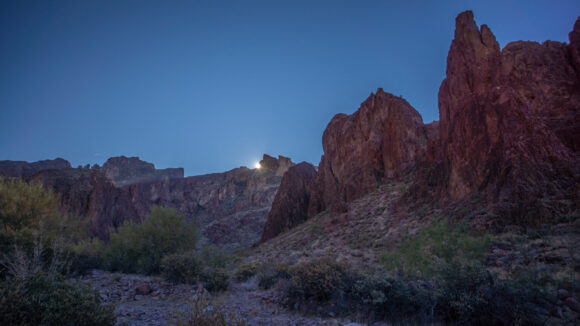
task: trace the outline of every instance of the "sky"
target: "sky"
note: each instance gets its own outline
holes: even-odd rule
[[[568,42],[568,34],[580,12],[580,1],[314,1],[240,1],[146,1],[93,0],[73,1],[54,1],[0,0],[0,160],[34,161],[62,157],[76,165],[101,164],[114,155],[136,156],[155,164],[157,168],[184,167],[186,175],[221,172],[241,166],[251,166],[265,154],[289,156],[295,162],[307,161],[317,165],[323,153],[321,139],[326,126],[336,113],[352,114],[368,96],[378,88],[405,98],[422,116],[425,123],[438,120],[437,95],[439,86],[445,75],[446,56],[453,37],[455,18],[463,10],[473,10],[477,25],[488,24],[502,47],[516,40]]]

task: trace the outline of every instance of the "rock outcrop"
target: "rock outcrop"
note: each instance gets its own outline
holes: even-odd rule
[[[137,211],[137,216],[147,216],[151,205],[157,205],[175,208],[187,217],[195,220],[201,229],[202,241],[212,243],[227,249],[231,249],[247,247],[259,241],[269,211],[281,181],[282,177],[276,174],[283,162],[270,162],[275,168],[271,169],[263,167],[259,169],[238,168],[227,172],[147,183],[134,184],[123,187],[130,195],[132,204]],[[265,155],[262,164],[270,157]]]
[[[486,199],[485,203],[506,223],[535,224],[546,222],[580,204],[580,17],[569,35],[570,44],[548,41],[541,44],[533,42],[513,42],[501,50],[491,30],[485,24],[478,28],[471,12],[467,11],[457,16],[455,35],[448,54],[446,77],[439,89],[440,122],[424,125],[419,114],[404,100],[379,90],[370,96],[352,116],[338,114],[329,123],[323,135],[324,152],[316,175],[311,183],[308,213],[309,217],[327,209],[336,214],[347,211],[349,203],[363,196],[386,180],[399,178],[412,168],[417,169],[408,194],[400,203],[437,201],[442,204],[464,200],[475,194]],[[264,235],[270,237],[302,218],[300,213],[286,215],[272,211]],[[281,187],[277,198],[288,198],[295,195],[296,188]]]
[[[329,123],[323,135],[323,144],[324,154],[319,165],[318,173],[312,187],[312,195],[308,215],[312,216],[321,211],[329,209],[336,212],[344,211],[345,204],[359,198],[389,178],[398,177],[415,165],[418,159],[424,159],[428,142],[434,141],[428,137],[437,137],[436,124],[425,126],[419,113],[403,99],[384,92],[381,88],[362,103],[360,108],[353,115],[338,114]]]
[[[35,181],[53,189],[61,198],[61,207],[65,213],[87,217],[89,221],[89,230],[91,235],[104,239],[108,239],[109,228],[122,225],[124,221],[138,218],[137,212],[133,207],[129,193],[119,188],[99,170],[80,168],[68,168],[64,169],[58,169],[43,170],[25,179],[29,181]]]
[[[119,226],[127,220],[142,221],[149,213],[153,205],[175,208],[188,219],[196,222],[201,232],[201,242],[212,243],[227,249],[246,248],[259,241],[267,216],[284,173],[293,165],[290,159],[282,156],[277,159],[264,154],[260,169],[239,168],[226,172],[183,178],[183,169],[156,170],[152,164],[135,158],[118,157],[109,159],[103,167],[77,168],[45,169],[28,176],[26,180],[40,182],[56,191],[61,197],[61,208],[67,213],[88,217],[90,224],[90,233],[102,239],[108,239],[109,228]],[[26,175],[32,171],[37,171],[39,164],[22,162],[2,162],[6,167],[18,166],[18,170],[13,169],[12,175]]]
[[[284,175],[268,216],[260,242],[264,242],[293,227],[305,221],[307,217],[310,198],[310,186],[316,174],[316,170],[313,165],[303,162],[290,168]]]
[[[295,164],[289,158],[279,155],[277,159],[264,153],[263,158],[259,163],[261,167],[260,169],[267,172],[272,173],[277,176],[282,176],[290,167]]]
[[[43,170],[54,169],[59,169],[72,168],[69,162],[61,158],[58,158],[53,160],[46,160],[30,163],[22,161],[0,161],[0,176],[9,177],[13,177],[22,178],[27,177],[36,173]]]
[[[563,199],[573,193],[579,174],[578,153],[580,145],[580,76],[571,54],[577,49],[576,32],[571,33],[571,45],[548,41],[541,44],[530,42],[520,42],[510,43],[501,51],[490,29],[484,24],[478,29],[471,12],[464,12],[457,17],[455,37],[450,48],[447,63],[447,76],[441,85],[439,93],[441,156],[447,178],[445,190],[452,200],[461,199],[474,192],[485,192],[493,202],[511,203],[508,211],[525,219],[531,214],[538,214],[538,206],[531,203],[548,198]]]
[[[135,183],[144,183],[161,180],[166,180],[184,177],[184,168],[156,169],[152,163],[146,162],[141,160],[137,157],[129,157],[121,156],[109,158],[101,168],[105,175],[119,186],[122,186]]]

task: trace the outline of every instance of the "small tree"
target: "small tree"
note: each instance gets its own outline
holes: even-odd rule
[[[177,213],[175,209],[169,208],[153,207],[149,216],[140,224],[130,221],[119,227],[116,232],[112,230],[109,245],[106,251],[106,261],[109,268],[113,270],[119,270],[130,273],[135,272],[150,274],[159,272],[162,258],[166,255],[176,253],[182,253],[194,249],[197,241],[197,230],[194,223],[189,223],[185,221],[183,216]]]

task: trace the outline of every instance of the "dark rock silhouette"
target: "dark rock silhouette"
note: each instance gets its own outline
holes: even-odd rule
[[[115,185],[122,186],[134,183],[145,183],[160,180],[165,180],[184,177],[184,172],[183,168],[156,169],[154,165],[150,163],[141,160],[137,157],[129,157],[121,156],[119,157],[113,157],[108,159],[101,168],[108,178],[115,182]]]
[[[260,242],[264,242],[293,227],[306,220],[307,216],[310,198],[310,186],[316,174],[314,166],[305,161],[290,168],[284,175],[268,216]]]
[[[18,177],[20,178],[27,177],[40,171],[50,169],[57,169],[72,168],[69,162],[61,158],[58,158],[53,160],[46,160],[30,163],[22,161],[0,161],[0,176],[9,177]]]

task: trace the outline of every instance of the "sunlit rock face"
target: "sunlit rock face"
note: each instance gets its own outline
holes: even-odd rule
[[[101,168],[105,175],[119,186],[122,186],[135,183],[145,183],[160,180],[165,180],[184,177],[184,172],[183,168],[156,169],[152,163],[146,162],[141,160],[137,157],[129,157],[122,156],[109,158]]]
[[[259,163],[260,168],[265,172],[274,174],[277,176],[282,176],[290,167],[294,165],[290,159],[286,157],[282,156],[278,156],[278,159],[275,158],[266,154],[264,154],[262,159]]]
[[[313,165],[303,162],[293,166],[284,174],[267,219],[260,242],[264,242],[293,227],[301,223],[307,219],[308,210],[310,198],[310,186],[316,175],[316,171]]]
[[[29,176],[43,170],[53,169],[57,169],[72,168],[69,162],[61,158],[58,158],[53,160],[46,160],[30,163],[22,161],[0,161],[0,176],[9,177],[18,177],[20,178]]]
[[[376,94],[372,94],[362,103],[360,107],[353,115],[337,114],[327,126],[322,139],[324,152],[318,169],[318,173],[312,185],[312,195],[309,206],[309,217],[325,210],[339,212],[345,210],[345,204],[361,197],[389,178],[396,178],[415,165],[417,160],[424,159],[428,143],[432,140],[428,137],[438,137],[437,133],[431,131],[436,125],[425,126],[419,113],[403,99],[384,92],[381,88]]]
[[[507,210],[524,219],[539,209],[531,201],[550,197],[562,199],[570,198],[578,184],[580,139],[580,76],[577,68],[578,38],[579,22],[570,35],[571,45],[549,41],[540,44],[533,42],[511,42],[501,51],[490,29],[484,25],[478,28],[471,12],[464,12],[457,17],[455,36],[448,54],[446,78],[441,85],[439,93],[441,157],[447,177],[446,192],[453,199],[461,199],[476,191],[485,191],[492,200],[508,203],[513,206]]]

